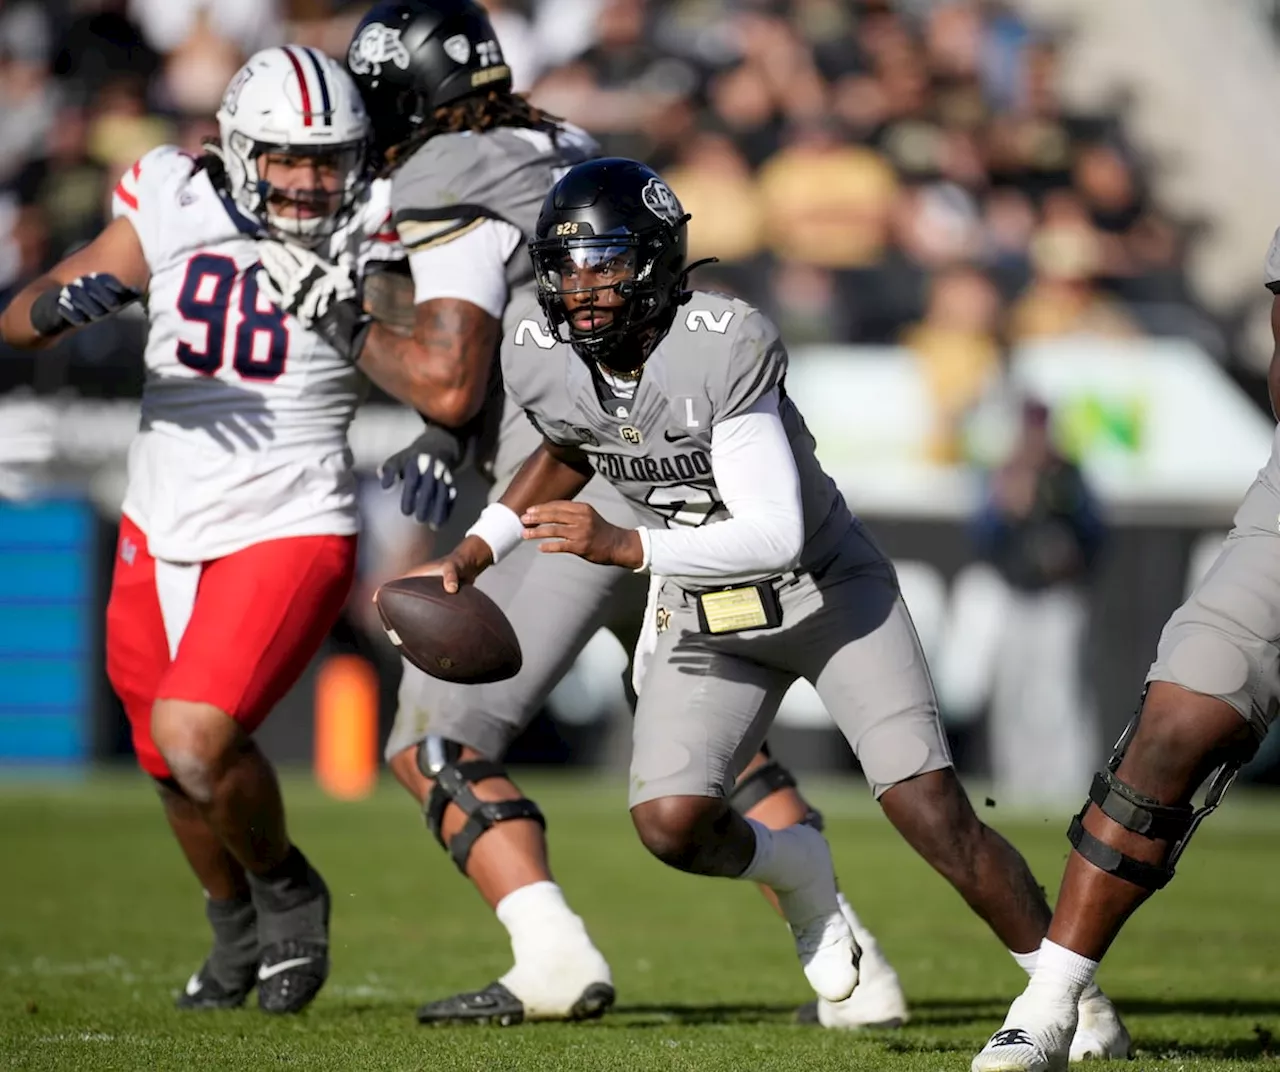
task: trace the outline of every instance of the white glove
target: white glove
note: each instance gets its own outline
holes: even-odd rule
[[[295,316],[304,327],[313,328],[337,303],[354,299],[357,291],[355,281],[349,271],[324,259],[307,249],[281,241],[264,240],[258,244],[263,272],[258,282],[265,295],[283,310]]]

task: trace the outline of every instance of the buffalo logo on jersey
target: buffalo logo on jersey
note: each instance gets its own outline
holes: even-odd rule
[[[412,58],[401,40],[401,29],[386,26],[380,23],[371,23],[355,39],[349,48],[348,65],[352,72],[358,75],[372,74],[380,75],[384,64],[390,63],[403,70],[408,70]]]
[[[712,473],[709,454],[701,449],[666,457],[629,457],[625,455],[592,452],[591,459],[596,470],[611,481],[630,481],[655,484],[670,484],[687,482],[700,478],[710,478]]]

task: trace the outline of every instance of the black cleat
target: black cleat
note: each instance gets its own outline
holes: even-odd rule
[[[265,947],[258,967],[256,979],[258,990],[259,1007],[265,1012],[276,1014],[288,1014],[300,1012],[315,999],[330,972],[327,943],[304,940],[286,940]]]
[[[417,1019],[420,1024],[433,1026],[471,1024],[507,1027],[522,1023],[526,1017],[523,1003],[502,984],[496,981],[480,991],[468,992],[425,1004],[417,1010]],[[613,1005],[615,998],[614,987],[604,983],[593,983],[585,989],[564,1018],[567,1022],[598,1018]]]
[[[308,883],[317,894],[283,913],[267,913],[258,907],[259,935],[270,939],[263,942],[257,969],[258,1004],[262,1011],[273,1014],[290,1014],[300,1012],[315,999],[328,977],[330,966],[328,941],[331,897],[327,886],[318,872],[308,866]]]
[[[204,1010],[233,1009],[242,1006],[255,983],[254,966],[250,966],[244,977],[231,987],[224,986],[210,974],[208,961],[188,980],[184,989],[175,1000],[175,1007],[181,1010]]]

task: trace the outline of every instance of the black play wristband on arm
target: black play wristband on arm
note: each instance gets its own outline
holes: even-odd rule
[[[41,292],[30,308],[29,316],[32,328],[42,337],[49,338],[59,335],[72,326],[65,316],[60,304],[62,285],[56,285]]]
[[[314,324],[314,329],[345,358],[353,363],[358,360],[374,320],[364,312],[359,303],[352,298],[334,303]]]

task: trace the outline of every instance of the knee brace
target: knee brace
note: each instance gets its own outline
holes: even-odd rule
[[[1176,864],[1197,828],[1218,806],[1245,759],[1235,759],[1224,763],[1209,776],[1204,803],[1197,809],[1190,805],[1167,806],[1139,792],[1117,777],[1116,772],[1137,729],[1137,717],[1126,729],[1105,769],[1095,775],[1086,803],[1069,825],[1068,839],[1075,851],[1096,867],[1151,892],[1161,889],[1173,878]],[[1165,858],[1160,864],[1151,864],[1135,859],[1107,844],[1084,829],[1083,820],[1091,804],[1096,805],[1106,816],[1126,829],[1149,839],[1168,842]]]
[[[739,814],[745,817],[747,813],[774,793],[783,789],[798,787],[794,776],[776,760],[771,760],[741,778],[730,793],[728,803]],[[810,806],[802,823],[820,831],[824,828],[823,814]]]
[[[423,742],[419,750],[419,767],[434,783],[423,810],[428,828],[464,875],[470,854],[477,840],[496,823],[522,819],[536,821],[545,831],[546,821],[536,803],[526,798],[500,801],[483,801],[476,797],[471,786],[487,779],[508,777],[503,764],[487,760],[458,761],[462,746],[437,736]],[[443,817],[451,802],[467,816],[464,826],[447,841],[443,834]]]

